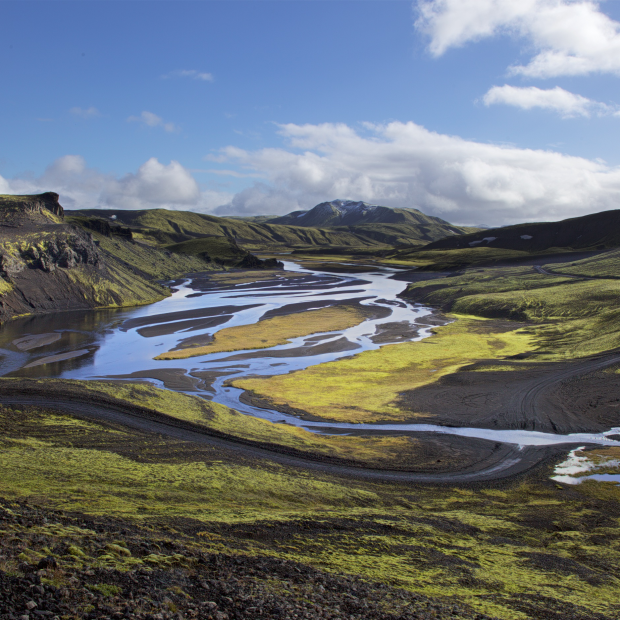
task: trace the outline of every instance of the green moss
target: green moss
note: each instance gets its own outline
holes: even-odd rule
[[[410,419],[415,413],[400,410],[395,402],[400,393],[438,380],[439,378],[479,359],[497,359],[527,351],[530,347],[530,336],[517,330],[512,331],[494,330],[492,323],[481,325],[482,321],[463,318],[447,326],[434,329],[437,335],[421,341],[385,346],[377,350],[364,352],[351,358],[311,367],[297,372],[265,378],[250,378],[233,381],[234,386],[250,391],[276,405],[287,405],[327,419],[350,422],[367,422]]]
[[[410,285],[404,295],[411,300],[440,307],[446,311],[489,318],[500,318],[531,322],[532,350],[539,353],[539,359],[567,359],[600,353],[620,346],[620,312],[616,309],[620,295],[620,282],[616,279],[599,278],[587,280],[556,274],[541,274],[528,267],[512,268],[488,268],[468,271],[461,275],[430,282],[421,282]],[[590,265],[589,258],[585,264]]]
[[[122,588],[118,586],[111,584],[96,584],[91,586],[90,585],[90,589],[104,595],[104,596],[111,597],[120,595],[122,592]]]

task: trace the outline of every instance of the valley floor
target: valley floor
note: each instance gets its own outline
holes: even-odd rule
[[[0,583],[0,617],[119,618],[155,619],[394,618],[610,619],[619,617],[620,531],[620,488],[613,482],[560,483],[550,478],[570,447],[540,452],[530,464],[499,480],[431,485],[398,478],[401,473],[448,473],[507,455],[490,441],[460,441],[455,437],[365,436],[320,436],[301,429],[241,416],[223,405],[139,383],[21,379],[0,379]],[[438,306],[452,323],[434,326],[435,336],[419,342],[403,342],[285,375],[237,380],[235,384],[273,406],[325,420],[357,421],[406,420],[497,428],[533,428],[552,432],[599,431],[620,425],[616,384],[619,340],[615,307],[619,286],[612,276],[594,281],[591,274],[608,263],[581,266],[577,263],[539,272],[530,267],[481,269],[413,282],[405,294],[408,299]],[[53,401],[106,404],[111,415],[97,420],[78,407],[53,406]],[[222,350],[243,351],[252,330],[231,328]],[[291,326],[277,315],[264,320],[277,343]],[[614,465],[617,448],[587,450]],[[395,473],[378,478],[351,475],[354,469]],[[210,441],[196,441],[175,430],[208,434]],[[120,414],[129,414],[145,424],[126,424]],[[332,312],[320,321],[343,321]],[[346,326],[357,309],[344,311]],[[50,404],[35,400],[44,393]],[[322,467],[303,466],[304,459]]]

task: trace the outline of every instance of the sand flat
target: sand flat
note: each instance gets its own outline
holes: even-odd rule
[[[41,358],[24,366],[23,368],[30,368],[45,364],[58,362],[63,361],[74,358],[83,356],[90,353],[90,350],[86,349],[81,349],[83,350],[79,350]]]
[[[51,333],[30,335],[13,340],[12,343],[15,347],[21,351],[26,351],[51,344],[61,339],[62,335],[61,333],[53,332]]]

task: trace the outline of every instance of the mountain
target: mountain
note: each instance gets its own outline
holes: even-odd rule
[[[19,315],[54,311],[127,306],[149,303],[169,295],[169,291],[154,281],[193,271],[212,269],[216,266],[198,257],[176,255],[136,242],[128,228],[105,221],[78,221],[66,216],[57,194],[49,192],[40,195],[0,196],[0,323]]]
[[[373,205],[361,201],[339,200],[321,203],[308,211],[296,211],[284,216],[271,219],[268,223],[320,228],[355,227],[382,224],[392,224],[402,226],[420,227],[428,235],[435,237],[456,234],[461,234],[473,230],[452,225],[443,219],[426,215],[416,209],[404,209]]]
[[[353,246],[357,247],[390,245],[389,241],[374,240],[346,229],[339,231],[258,223],[244,218],[226,218],[191,212],[159,209],[133,211],[125,210],[84,210],[69,212],[77,216],[109,220],[115,216],[115,222],[128,226],[132,230],[134,238],[154,244],[172,246],[193,239],[212,237],[230,238],[250,250],[284,250],[290,248],[325,246]]]
[[[620,210],[610,210],[589,215],[552,222],[520,224],[498,228],[491,228],[457,237],[447,237],[425,245],[423,250],[448,249],[462,249],[480,247],[499,248],[529,252],[538,252],[554,248],[561,248],[577,250],[584,249],[606,249],[620,246]]]

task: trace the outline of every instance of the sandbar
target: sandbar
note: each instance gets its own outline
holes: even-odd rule
[[[53,332],[51,333],[31,335],[13,340],[12,343],[19,351],[26,351],[45,346],[56,342],[61,339],[62,335],[61,333]]]
[[[41,358],[24,366],[23,368],[30,368],[50,363],[53,363],[67,360],[83,356],[89,354],[91,350],[84,349],[60,354]]]

